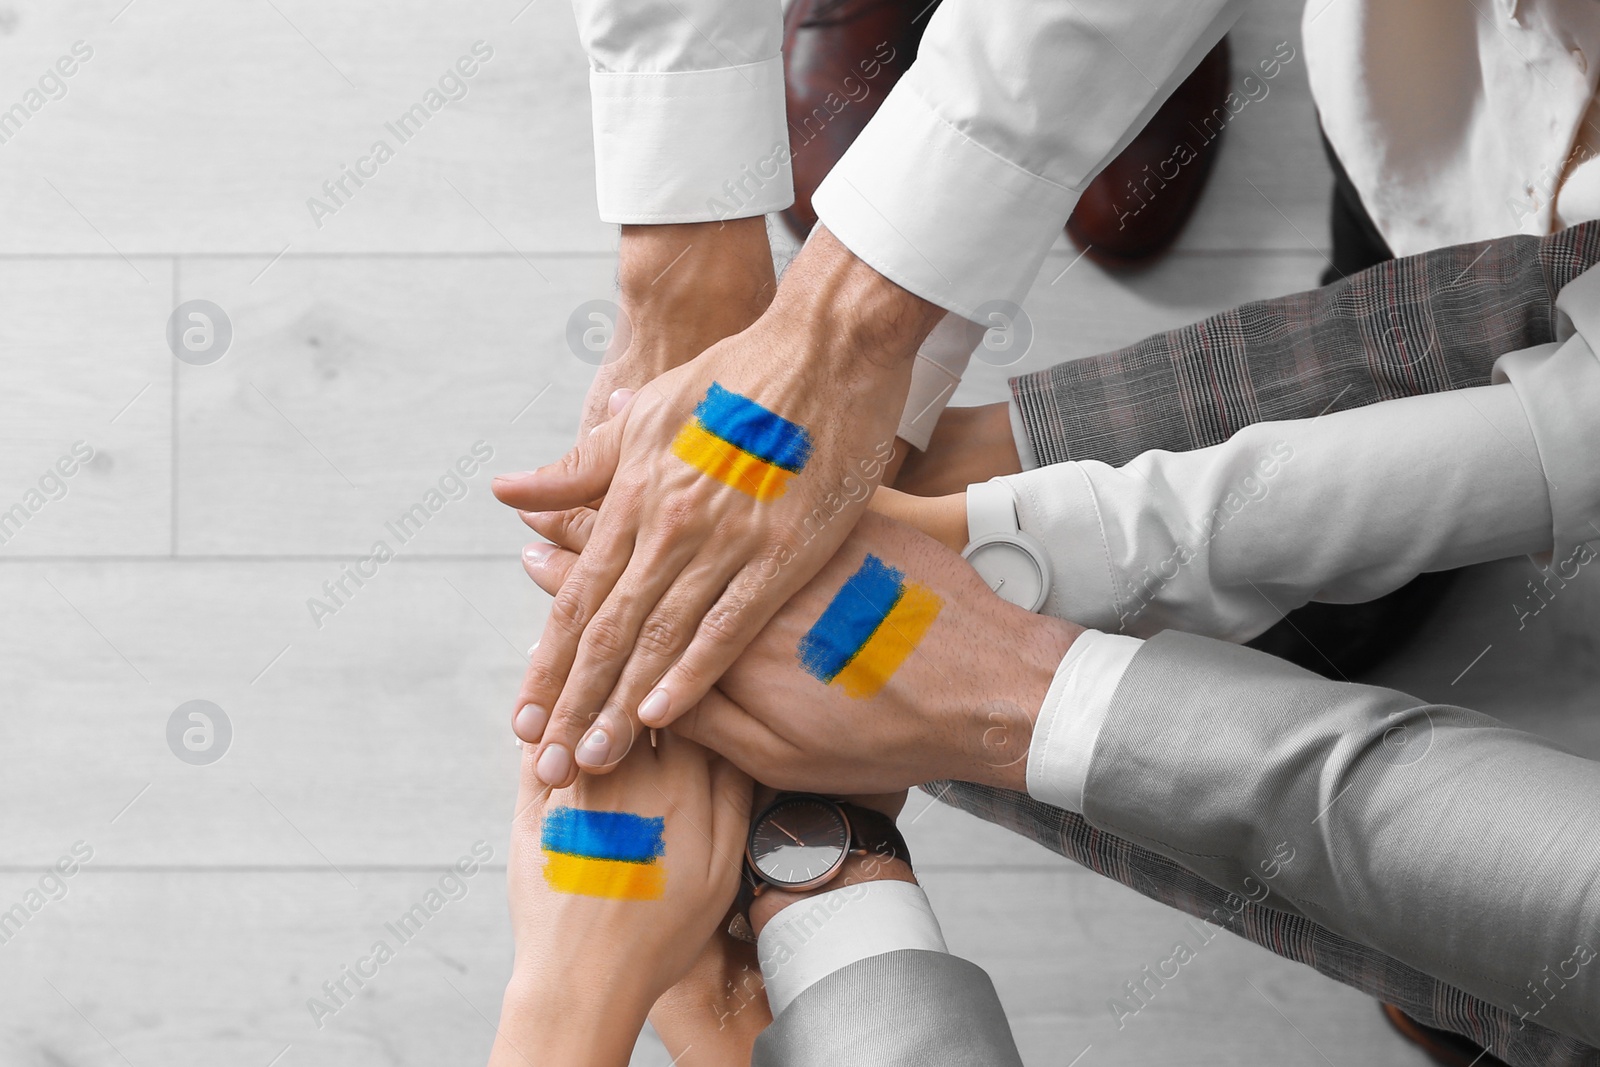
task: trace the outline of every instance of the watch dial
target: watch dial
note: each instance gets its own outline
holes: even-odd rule
[[[969,561],[988,585],[1003,599],[1013,604],[1032,610],[1037,603],[1044,579],[1037,563],[1027,551],[1018,545],[997,541],[974,548],[968,556]]]
[[[797,798],[782,802],[769,810],[752,830],[749,846],[751,862],[769,882],[782,886],[798,886],[827,876],[841,861],[849,846],[847,823],[833,804],[810,798]]]

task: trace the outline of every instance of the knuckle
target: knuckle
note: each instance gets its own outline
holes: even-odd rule
[[[678,628],[676,620],[657,614],[652,614],[645,622],[641,628],[635,643],[636,649],[645,655],[654,658],[668,658],[678,650]]]
[[[700,626],[698,638],[719,646],[736,645],[742,630],[745,606],[731,589],[729,594],[720,601],[706,614]]]
[[[621,620],[611,613],[603,613],[595,617],[584,631],[584,644],[589,651],[606,658],[610,658],[622,654],[631,644],[628,630]]]
[[[703,510],[698,503],[681,495],[675,495],[662,501],[657,507],[657,512],[653,524],[670,536],[681,533],[697,525]]]
[[[552,735],[563,739],[574,738],[582,733],[598,717],[596,712],[584,712],[570,705],[561,705],[554,710],[546,736],[547,741]]]
[[[525,674],[523,690],[526,695],[533,696],[558,691],[561,685],[561,678],[551,669],[542,665],[531,665]]]
[[[549,623],[570,633],[582,632],[590,617],[588,601],[588,583],[579,575],[569,575],[567,580],[553,597],[549,613]]]

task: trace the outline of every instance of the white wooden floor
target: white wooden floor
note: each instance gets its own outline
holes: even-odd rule
[[[594,220],[585,66],[560,0],[317,3],[294,0],[12,0],[0,3],[0,111],[17,101],[79,40],[93,55],[0,150],[0,513],[21,501],[78,441],[96,456],[0,546],[0,912],[23,899],[75,844],[93,856],[0,950],[0,1062],[8,1067],[426,1065],[482,1063],[510,958],[501,877],[515,756],[505,706],[546,606],[516,565],[523,528],[487,495],[488,474],[549,460],[567,444],[590,368],[567,352],[562,331],[573,307],[610,293],[614,233]],[[1221,939],[1120,1032],[1106,1004],[1141,967],[1168,954],[1181,917],[1019,840],[914,796],[907,830],[952,945],[994,974],[1030,1065],[1156,1063],[1304,1065],[1417,1064],[1364,998],[1236,940]],[[1206,201],[1175,256],[1142,276],[1112,279],[1061,245],[1027,302],[1038,338],[1022,370],[1109,348],[1243,300],[1308,287],[1324,263],[1327,178],[1300,58],[1234,123]],[[1584,575],[1519,633],[1512,605],[1531,571],[1506,563],[1462,585],[1443,624],[1385,680],[1556,730],[1600,754],[1593,706],[1596,581]],[[316,1027],[305,1003],[481,839],[496,859],[337,1016]],[[318,228],[305,204],[480,39],[494,50],[468,88]],[[320,627],[306,603],[364,554],[476,444],[494,454],[484,470]],[[209,367],[176,362],[164,342],[168,313],[192,298],[219,304],[232,324],[232,348]],[[196,767],[168,748],[168,718],[188,700],[214,701],[232,726],[225,758]],[[1233,36],[1237,75],[1300,34],[1292,0],[1262,0]],[[964,387],[969,403],[1001,397],[1004,373],[990,370]],[[648,1033],[635,1062],[667,1063]]]

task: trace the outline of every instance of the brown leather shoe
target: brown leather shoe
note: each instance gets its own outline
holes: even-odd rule
[[[1489,1054],[1470,1040],[1454,1033],[1423,1025],[1394,1005],[1380,1004],[1381,1008],[1387,1020],[1401,1035],[1420,1047],[1436,1062],[1447,1067],[1508,1067],[1503,1061]]]
[[[890,90],[915,60],[922,33],[940,0],[793,0],[785,15],[783,53],[785,58],[786,104],[796,199],[782,215],[792,232],[803,240],[817,220],[810,201],[818,186],[872,117]]]
[[[1229,93],[1230,65],[1228,42],[1225,37],[1200,63],[1120,155],[1086,188],[1065,228],[1069,238],[1092,259],[1111,267],[1126,266],[1146,261],[1169,248],[1192,213],[1205,186],[1231,114],[1224,103]]]

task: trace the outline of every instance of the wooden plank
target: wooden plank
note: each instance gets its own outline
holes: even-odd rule
[[[116,1067],[161,1063],[181,1067],[219,1063],[321,1065],[479,1063],[486,1057],[511,956],[501,868],[480,870],[404,944],[386,927],[439,884],[439,868],[351,872],[351,885],[329,872],[129,871],[97,867],[99,854],[67,883],[67,896],[44,906],[0,953],[0,987],[15,1021],[0,1036],[4,1062]],[[1187,930],[1178,915],[1083,872],[967,872],[929,875],[928,887],[953,951],[979,962],[993,975],[1028,1064],[1063,1065],[1089,1045],[1088,1063],[1270,1063],[1303,1066],[1383,1061],[1419,1067],[1425,1061],[1387,1029],[1371,1000],[1223,933],[1119,1029],[1107,1003],[1148,964],[1164,959]],[[318,1029],[307,1001],[381,939],[394,956]],[[0,900],[11,902],[37,883],[38,874],[14,872],[0,877]],[[647,1036],[633,1063],[666,1067],[666,1054]]]
[[[23,564],[0,568],[0,596],[17,609],[0,619],[0,672],[9,680],[18,714],[0,718],[0,745],[12,755],[0,784],[0,865],[48,863],[63,841],[94,833],[107,862],[148,866],[306,865],[332,867],[443,861],[464,835],[501,838],[513,802],[517,753],[509,727],[512,696],[548,603],[510,555],[502,561],[393,561],[315,624],[305,603],[341,574],[336,561]],[[1066,863],[1025,840],[916,794],[909,801],[905,822],[921,863],[980,867],[1006,862],[1053,867]],[[220,706],[232,727],[226,755],[208,766],[187,765],[169,749],[168,722],[180,705],[200,698]]]
[[[78,40],[93,52],[66,83],[66,95],[43,104],[4,146],[0,193],[10,208],[0,253],[245,252],[270,257],[289,244],[296,252],[601,250],[613,247],[614,231],[596,220],[586,66],[568,5],[502,0],[443,5],[420,2],[321,5],[300,0],[221,7],[198,0],[153,4],[109,0],[22,4],[8,35],[4,105],[15,103]],[[479,40],[494,52],[447,102],[405,139],[386,128],[426,95]],[[383,140],[393,153],[360,188],[348,181],[332,218],[312,211],[306,203],[361,159]],[[85,145],[94,145],[94,166],[83,166]]]
[[[420,500],[480,440],[495,451],[493,461],[470,482],[466,498],[443,508],[408,552],[423,555],[515,550],[521,528],[486,492],[490,474],[551,461],[571,444],[578,405],[594,367],[573,354],[565,337],[568,318],[585,301],[610,297],[613,267],[605,257],[532,258],[299,259],[290,255],[261,273],[255,261],[216,259],[184,262],[181,299],[213,299],[233,319],[234,348],[215,365],[179,367],[180,434],[178,551],[183,554],[366,553],[388,523]],[[1135,341],[1155,330],[1181,325],[1249,298],[1301,288],[1314,277],[1317,260],[1308,254],[1282,257],[1178,256],[1131,280],[1110,277],[1090,262],[1053,257],[1026,304],[1035,335],[1027,358],[1007,367],[976,360],[956,403],[1001,399],[1008,376]]]
[[[1322,151],[1315,105],[1311,98],[1301,26],[1304,4],[1290,0],[1271,0],[1251,4],[1229,35],[1232,57],[1231,87],[1245,102],[1227,125],[1216,164],[1199,207],[1176,247],[1183,251],[1247,250],[1251,251],[1326,252],[1330,245],[1328,218],[1333,176]],[[1276,78],[1261,79],[1262,61],[1281,60]]]
[[[492,475],[550,462],[572,445],[581,399],[596,368],[574,354],[566,339],[568,318],[581,303],[611,297],[615,269],[605,257],[332,259],[286,257],[269,268],[243,260],[186,261],[181,280],[183,298],[206,297],[225,307],[235,327],[234,349],[218,364],[180,369],[179,551],[185,554],[364,554],[444,479],[446,497],[405,551],[408,555],[516,552],[527,530],[487,493]],[[454,467],[464,457],[473,471],[459,500]]]
[[[0,252],[242,252],[271,256],[287,245],[298,251],[536,251],[611,248],[615,231],[595,218],[586,68],[567,5],[503,3],[316,6],[299,0],[220,11],[199,1],[121,8],[126,0],[84,1],[68,5],[28,4],[10,39],[14,60],[5,100],[19,99],[73,42],[83,40],[94,53],[67,82],[67,94],[42,106],[4,148],[13,165],[0,174],[0,190],[14,209]],[[1325,248],[1328,175],[1320,153],[1299,40],[1299,4],[1279,0],[1253,8],[1234,31],[1235,83],[1285,41],[1301,53],[1231,124],[1211,189],[1180,247],[1193,250]],[[386,128],[480,39],[495,51],[457,100],[436,113],[414,138],[403,141]],[[384,139],[395,155],[337,205],[321,190]],[[95,169],[77,166],[85,143],[98,147]],[[306,203],[315,196],[338,210],[319,219]]]
[[[172,290],[170,260],[145,258],[127,261],[112,258],[0,262],[0,285],[8,295],[6,313],[0,323],[0,473],[0,558],[78,553],[167,554],[170,542],[171,384],[173,357],[164,340]]]

